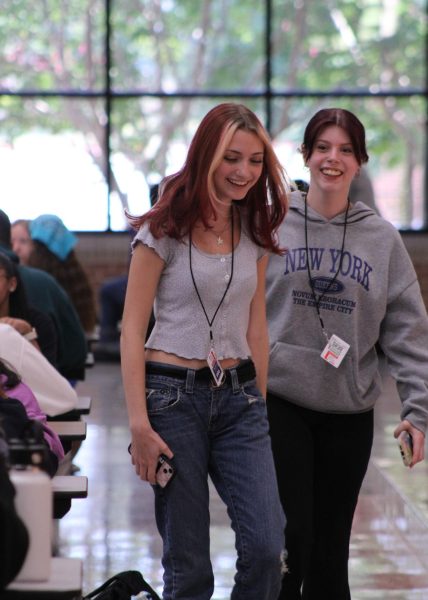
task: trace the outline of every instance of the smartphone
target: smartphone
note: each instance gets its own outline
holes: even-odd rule
[[[406,431],[400,433],[397,439],[399,447],[403,462],[405,466],[410,466],[412,460],[413,454],[413,443],[411,435]]]
[[[164,488],[168,485],[168,484],[173,478],[175,474],[175,469],[166,455],[162,454],[159,457],[156,469],[156,480],[157,484]],[[129,454],[131,454],[131,450],[132,444],[129,444],[127,449]]]
[[[156,470],[156,481],[158,485],[164,488],[168,485],[175,475],[176,472],[168,457],[162,454],[159,458]]]

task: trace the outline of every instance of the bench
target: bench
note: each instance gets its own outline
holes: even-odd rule
[[[57,475],[52,480],[53,502],[53,519],[61,519],[70,510],[72,501],[73,499],[82,498],[86,498],[88,494],[88,479],[86,476],[64,475]]]
[[[75,421],[48,421],[49,426],[59,437],[65,452],[65,456],[58,466],[58,470],[59,474],[70,474],[72,466],[72,460],[78,449],[82,441],[86,439],[87,431],[87,425],[85,421],[81,420]]]
[[[78,600],[82,599],[82,563],[81,559],[69,558],[53,557],[51,561],[51,574],[50,579],[44,582],[22,582],[16,583],[12,582],[4,591],[0,592],[0,596],[2,600]]]
[[[92,399],[90,396],[79,396],[76,406],[71,410],[61,414],[54,416],[48,416],[49,422],[60,421],[75,421],[79,420],[81,416],[89,414],[91,409]]]
[[[62,442],[82,441],[86,438],[87,430],[87,425],[85,421],[79,420],[77,421],[49,421],[49,427],[55,432],[56,432]]]
[[[81,415],[85,414],[86,415],[90,413],[91,406],[92,402],[92,398],[89,396],[79,396],[78,398],[78,402],[76,407],[75,410],[77,412]]]
[[[42,582],[12,582],[6,589],[0,592],[0,599],[5,600],[82,600],[82,561],[78,559],[53,556],[51,562],[51,574],[49,580]],[[58,531],[58,521],[70,510],[73,499],[86,498],[88,494],[88,480],[87,476],[65,475],[57,475],[52,478],[54,532],[52,542],[54,555],[55,553],[55,531]],[[74,442],[80,442],[86,438],[87,428],[86,422],[80,419],[81,414],[89,414],[91,406],[91,398],[87,396],[79,397],[79,401],[75,410],[71,411],[70,420],[49,420],[49,425],[58,435],[64,444],[70,444]],[[60,414],[59,419],[65,416]]]

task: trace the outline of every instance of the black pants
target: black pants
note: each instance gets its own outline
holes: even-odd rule
[[[281,499],[287,520],[286,539],[289,572],[284,576],[281,593],[278,600],[347,600],[351,599],[348,580],[349,543],[354,512],[362,482],[367,469],[373,438],[373,411],[357,414],[329,414],[305,409],[268,394],[267,402],[271,436]]]

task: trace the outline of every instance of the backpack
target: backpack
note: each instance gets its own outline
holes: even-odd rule
[[[106,581],[100,586],[82,598],[82,600],[131,600],[131,596],[136,596],[141,592],[147,593],[143,597],[149,600],[162,600],[154,590],[145,580],[140,572],[131,570],[118,573]]]
[[[40,468],[47,472],[50,477],[54,476],[58,467],[58,460],[56,456],[50,449],[44,438],[44,432],[42,423],[38,421],[29,418],[25,408],[21,401],[17,399],[7,397],[5,398],[0,398],[0,424],[4,432],[7,441],[10,446],[18,441],[24,446],[36,443],[39,447],[39,451],[42,459],[40,464]]]

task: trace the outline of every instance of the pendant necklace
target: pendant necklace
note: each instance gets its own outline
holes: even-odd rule
[[[190,272],[194,288],[204,314],[209,327],[210,347],[207,358],[207,362],[212,374],[215,384],[217,387],[221,386],[225,379],[225,374],[214,348],[214,340],[212,328],[215,319],[219,310],[223,303],[231,285],[234,271],[234,244],[233,211],[232,209],[231,216],[231,272],[225,290],[215,311],[210,319],[197,286],[192,267],[192,244],[191,229],[189,232],[189,260]]]
[[[231,225],[231,224],[230,220],[228,222],[224,228],[219,232],[215,232],[212,228],[208,228],[207,231],[213,235],[216,239],[217,246],[220,246],[224,244],[223,234],[229,229]]]

